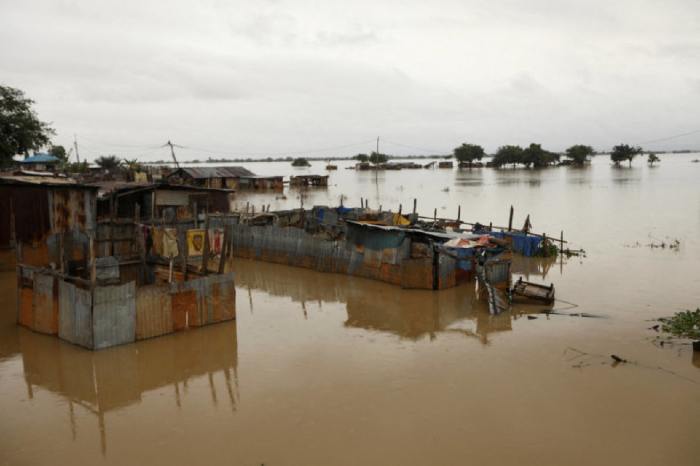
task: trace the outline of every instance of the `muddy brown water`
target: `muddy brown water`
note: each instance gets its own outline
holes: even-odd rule
[[[336,203],[342,193],[348,205],[357,205],[362,195],[373,206],[409,207],[416,196],[420,213],[454,217],[460,204],[463,219],[504,224],[512,203],[519,224],[529,212],[536,231],[564,236],[587,251],[587,257],[560,260],[516,259],[513,271],[534,281],[555,284],[561,313],[590,313],[600,318],[540,314],[542,306],[518,306],[508,313],[492,317],[469,285],[439,292],[408,290],[370,280],[244,260],[235,260],[238,320],[94,353],[14,325],[16,283],[10,259],[3,255],[0,291],[0,465],[67,464],[225,464],[248,465],[373,464],[588,465],[592,464],[697,465],[700,457],[700,361],[687,345],[657,347],[649,319],[700,306],[700,164],[690,163],[698,154],[663,156],[659,167],[649,168],[638,159],[633,168],[613,169],[600,157],[588,169],[512,170],[426,170],[376,173],[341,170],[332,173],[329,189],[304,192],[304,205]],[[282,200],[273,195],[240,195],[240,202],[270,203],[273,209],[299,205],[299,191],[290,190]],[[288,164],[249,164],[259,174],[290,173]],[[680,251],[645,247],[645,243],[679,239]],[[323,173],[323,164],[317,163],[300,173]],[[627,364],[612,364],[611,353],[628,360]]]

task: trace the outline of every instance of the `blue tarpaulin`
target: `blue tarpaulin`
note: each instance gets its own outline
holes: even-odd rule
[[[535,256],[540,247],[542,242],[542,238],[538,236],[529,235],[525,233],[512,231],[513,232],[490,232],[489,234],[497,238],[501,238],[512,237],[512,247],[514,251],[528,257]]]

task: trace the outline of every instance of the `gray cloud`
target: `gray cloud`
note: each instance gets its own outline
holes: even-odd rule
[[[152,147],[169,138],[194,147],[212,147],[233,153],[277,153],[293,148],[333,147],[381,136],[406,145],[447,150],[466,140],[482,143],[491,151],[501,144],[537,141],[555,150],[573,143],[588,143],[602,149],[624,140],[631,143],[696,130],[700,105],[700,31],[700,8],[695,1],[642,2],[630,0],[576,2],[537,0],[414,2],[317,2],[291,1],[241,2],[218,1],[182,2],[55,1],[0,2],[0,75],[2,83],[21,88],[36,100],[41,118],[55,122],[58,143],[67,143],[75,132],[84,136],[88,156],[114,151],[118,145]],[[700,146],[700,134],[662,143],[665,148]],[[395,146],[395,153],[416,152],[404,146]],[[161,158],[157,151],[147,156]]]

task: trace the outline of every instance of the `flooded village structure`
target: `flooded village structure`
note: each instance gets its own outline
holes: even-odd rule
[[[91,349],[99,349],[235,318],[235,292],[232,273],[223,271],[226,252],[221,250],[224,241],[216,221],[200,225],[195,214],[200,209],[227,210],[228,191],[176,186],[147,185],[124,188],[117,187],[101,192],[100,186],[79,184],[67,179],[49,179],[42,177],[2,177],[0,181],[0,195],[9,205],[10,224],[17,257],[17,319],[20,324],[38,332],[55,335],[64,340]],[[210,244],[209,226],[220,241]],[[212,259],[217,256],[219,261],[212,271]]]
[[[381,281],[407,289],[444,290],[477,279],[494,314],[506,308],[510,285],[512,251],[529,256],[540,252],[550,239],[511,228],[505,231],[457,220],[418,217],[415,204],[411,214],[370,209],[365,204],[360,208],[319,206],[280,211],[233,210],[235,190],[255,175],[233,166],[237,170],[209,169],[179,169],[167,176],[163,183],[113,181],[79,183],[68,177],[26,176],[0,176],[0,197],[4,204],[4,227],[0,240],[15,246],[17,269],[17,320],[20,325],[90,349],[101,349],[236,318],[234,277],[227,266],[228,258],[237,257],[307,268],[320,272],[345,274]],[[327,186],[327,176],[304,175],[291,177],[290,186]],[[277,189],[277,182],[266,186]]]

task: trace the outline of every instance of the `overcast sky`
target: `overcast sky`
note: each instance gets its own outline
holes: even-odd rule
[[[666,141],[648,142],[700,129],[700,0],[608,0],[360,1],[126,1],[64,1],[0,0],[0,83],[22,89],[37,102],[38,114],[57,129],[56,142],[68,146],[77,132],[82,152],[90,158],[111,153],[153,160],[168,156],[159,146],[169,139],[186,147],[181,157],[293,155],[346,155],[373,150],[375,137],[381,136],[381,151],[395,154],[446,153],[462,142],[479,143],[491,152],[501,145],[540,142],[550,150],[561,150],[574,143],[587,143],[602,151],[619,142],[641,144],[648,149],[700,147],[700,132]]]

